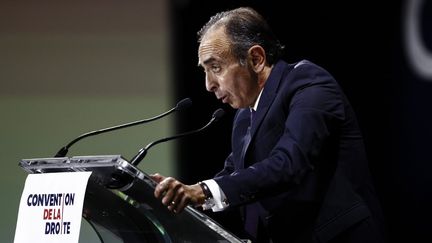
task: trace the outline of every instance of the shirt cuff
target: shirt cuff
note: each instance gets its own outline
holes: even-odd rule
[[[229,205],[227,201],[226,197],[222,190],[219,186],[215,180],[212,179],[203,181],[208,187],[211,192],[213,197],[212,199],[213,203],[212,202],[211,208],[213,212],[221,211],[228,207]],[[202,207],[205,209],[209,209],[210,208]]]

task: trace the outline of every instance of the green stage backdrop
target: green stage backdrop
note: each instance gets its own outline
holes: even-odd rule
[[[60,148],[79,135],[89,131],[151,117],[170,109],[177,101],[171,99],[172,93],[169,86],[170,72],[168,36],[170,31],[167,24],[166,1],[151,0],[145,1],[56,1],[43,0],[39,1],[1,1],[0,6],[0,159],[1,166],[0,185],[0,242],[13,242],[19,202],[27,174],[18,165],[20,160],[26,158],[52,157]],[[81,140],[70,149],[68,156],[82,155],[121,154],[128,160],[150,141],[174,134],[173,124],[176,113],[155,122]],[[173,155],[174,141],[154,146],[138,167],[149,173],[158,172],[168,175],[176,175],[175,160]]]

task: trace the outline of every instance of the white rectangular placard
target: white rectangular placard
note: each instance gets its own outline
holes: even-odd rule
[[[91,172],[59,172],[55,173],[35,174],[29,174],[26,180],[24,189],[21,197],[15,233],[14,243],[34,243],[38,242],[49,243],[59,242],[64,243],[78,243],[82,216],[83,205],[87,185]]]

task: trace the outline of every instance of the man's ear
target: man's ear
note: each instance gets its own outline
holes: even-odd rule
[[[252,66],[255,72],[259,73],[260,72],[264,69],[266,62],[266,54],[264,49],[259,45],[253,45],[248,51],[250,58]]]

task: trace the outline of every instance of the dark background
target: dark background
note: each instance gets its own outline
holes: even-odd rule
[[[227,115],[214,126],[202,134],[183,139],[176,147],[180,179],[188,183],[210,178],[222,168],[224,160],[230,150],[230,136],[232,120],[235,111],[216,100],[214,95],[205,91],[204,74],[197,64],[197,43],[196,32],[217,12],[241,6],[251,6],[258,10],[268,21],[279,38],[286,46],[285,59],[289,62],[308,59],[322,66],[332,73],[344,89],[356,112],[364,135],[372,173],[387,221],[390,242],[432,242],[431,229],[432,177],[428,174],[432,168],[430,152],[431,146],[430,138],[432,134],[432,77],[420,77],[409,64],[404,43],[404,20],[407,3],[400,1],[381,3],[377,1],[284,1],[277,0],[255,1],[214,1],[206,4],[201,1],[171,0],[169,6],[173,29],[171,46],[173,51],[173,83],[177,100],[186,97],[192,97],[194,107],[179,115],[176,124],[176,131],[181,132],[198,128],[206,123],[215,109],[222,107],[227,111]],[[424,0],[419,20],[422,40],[428,51],[432,53],[432,3]],[[233,229],[232,222],[221,214],[217,215],[209,214],[229,229]]]

